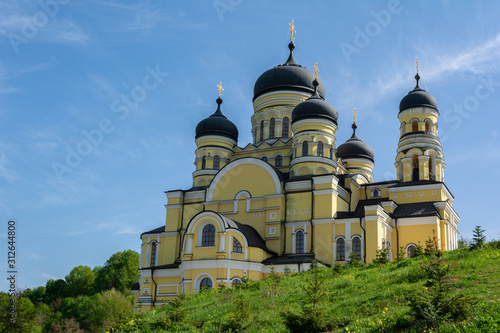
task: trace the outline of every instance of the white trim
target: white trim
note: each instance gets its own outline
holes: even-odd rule
[[[339,179],[334,175],[318,175],[320,176],[315,176],[313,177],[313,181],[315,185],[326,184],[331,184],[338,185]]]
[[[438,225],[439,227],[439,223],[441,220],[436,216],[427,216],[425,217],[414,217],[398,218],[398,227],[404,226],[423,225]]]
[[[187,192],[185,195],[185,200],[203,199],[205,198],[205,190],[201,190],[199,191],[195,191]],[[216,171],[215,169],[214,171]]]
[[[297,121],[293,123],[293,127],[299,126],[303,124],[317,123],[322,124],[333,127],[336,130],[338,126],[333,121],[320,118],[306,118]],[[334,138],[334,135],[327,133],[322,132],[322,135],[326,135],[327,137]],[[301,132],[301,134],[303,133],[318,132],[313,130],[307,130],[309,131],[305,131]]]
[[[201,282],[204,278],[208,278],[211,280],[212,284],[211,290],[212,289],[216,288],[216,286],[212,277],[212,276],[206,273],[200,273],[196,278],[194,284],[193,289],[195,292],[199,292],[200,290],[200,286]]]
[[[203,135],[195,140],[196,145],[198,146],[199,141],[204,140],[220,140],[227,141],[235,145],[237,144],[237,142],[231,138],[227,137],[228,136],[210,135]],[[204,144],[203,146],[202,146],[198,148],[206,147]],[[208,146],[210,146],[209,144]]]
[[[208,189],[207,196],[207,201],[213,201],[214,192],[222,178],[233,169],[240,166],[245,165],[255,165],[260,167],[267,171],[270,176],[274,182],[276,193],[274,194],[281,194],[281,182],[276,172],[270,164],[259,159],[246,157],[248,158],[242,158],[234,161],[222,168],[212,181]]]
[[[253,102],[254,110],[259,110],[268,104],[280,102],[288,102],[294,106],[304,101],[309,98],[311,94],[298,91],[284,90],[274,90],[276,91],[269,92],[261,95]],[[287,96],[283,96],[287,94],[303,96],[304,97]]]
[[[350,158],[346,157],[341,159],[342,161],[347,163],[350,162],[364,163],[370,165],[373,169],[374,165],[374,162],[366,158]],[[365,170],[367,169],[363,169],[361,170]]]
[[[192,174],[192,177],[195,177],[203,175],[215,175],[220,170],[212,169],[201,169],[196,171],[195,170]]]
[[[300,163],[307,163],[309,162],[322,163],[326,164],[335,168],[338,166],[337,162],[328,158],[311,155],[306,155],[308,156],[302,156],[296,157],[290,162],[290,166],[293,166]]]
[[[347,197],[348,193],[349,192],[342,187],[343,186],[338,186],[337,189],[338,195],[343,199],[345,199]]]
[[[411,186],[413,185],[398,187],[390,187],[389,189],[389,193],[397,193],[409,191],[418,191],[423,190],[436,189],[443,190],[451,203],[452,203],[454,198],[453,197],[444,184],[445,183],[439,183],[437,184],[431,184],[417,185]]]
[[[303,190],[308,190],[312,188],[311,185],[311,181],[307,180],[303,180],[305,181],[297,181],[287,182],[285,185],[285,189],[286,191]]]
[[[295,227],[300,228],[300,227],[305,228],[311,223],[308,221],[295,221],[293,222],[287,222],[286,224],[286,228],[288,228],[292,227],[292,232],[294,232]]]
[[[168,192],[163,192],[166,194],[167,198],[167,199],[176,198],[181,198],[183,195],[183,191],[170,191]]]
[[[177,209],[182,208],[182,204],[166,204],[164,205],[167,210],[170,209]]]
[[[312,222],[313,225],[330,224],[333,223],[333,219],[331,218],[325,218],[321,219],[313,219]]]
[[[337,190],[333,189],[323,189],[319,190],[314,190],[313,192],[315,196],[318,195],[322,195],[326,194],[336,196],[338,196],[338,194]]]

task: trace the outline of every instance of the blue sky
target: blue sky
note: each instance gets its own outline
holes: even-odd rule
[[[139,251],[140,233],[163,225],[165,217],[166,190],[190,188],[194,166],[194,130],[198,122],[216,110],[217,83],[222,82],[224,89],[222,110],[239,128],[239,145],[244,146],[251,140],[250,124],[254,81],[266,70],[287,60],[289,35],[288,24],[293,18],[296,28],[295,60],[311,70],[317,61],[327,93],[326,100],[339,110],[338,146],[351,136],[352,108],[357,110],[358,135],[375,149],[375,181],[395,179],[394,162],[399,134],[398,103],[414,86],[415,58],[419,57],[421,85],[437,99],[440,112],[439,128],[446,161],[445,182],[455,197],[454,206],[461,218],[459,231],[468,238],[475,225],[482,225],[489,239],[500,238],[496,204],[500,173],[499,127],[500,77],[500,5],[492,1],[347,1],[323,2],[226,0],[165,2],[131,1],[0,1],[0,222],[1,268],[6,271],[7,220],[15,219],[18,229],[18,288],[31,287],[44,284],[48,278],[62,278],[76,265],[100,266],[115,252],[130,249]],[[0,290],[7,290],[7,281],[2,279]]]

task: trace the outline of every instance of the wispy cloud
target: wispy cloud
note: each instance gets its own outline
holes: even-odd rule
[[[6,151],[2,149],[1,144],[0,147],[0,160],[0,178],[2,178],[8,182],[8,183],[12,183],[19,180],[22,180],[23,178],[20,174],[11,167],[11,164],[7,157]]]
[[[87,45],[90,40],[90,34],[84,31],[84,29],[78,25],[71,19],[66,18],[59,20],[55,20],[53,24],[48,26],[41,35],[41,40],[48,42],[62,44],[76,44]]]
[[[485,41],[477,43],[471,46],[456,52],[443,53],[442,49],[422,43],[422,47],[414,46],[416,53],[428,59],[433,59],[432,63],[426,66],[421,85],[425,86],[425,82],[449,80],[452,75],[464,73],[477,74],[482,74],[500,71],[500,59],[498,55],[500,52],[500,32],[495,37]],[[409,78],[409,74],[415,71],[414,64],[403,63],[401,59],[395,59],[391,63],[381,70],[379,70],[374,78],[364,80],[369,83],[368,87],[363,83],[346,81],[342,86],[342,91],[338,94],[343,97],[343,101],[356,101],[359,107],[367,107],[372,105],[383,98],[400,92],[410,90],[414,84]],[[364,96],[361,101],[358,96]]]
[[[193,30],[208,29],[208,23],[193,22],[188,18],[182,10],[173,10],[165,8],[147,1],[141,1],[131,4],[113,1],[96,1],[88,7],[90,8],[99,7],[104,12],[100,15],[107,15],[108,12],[114,14],[106,18],[109,24],[109,30],[115,32],[129,32],[137,36],[137,32],[141,36],[147,35],[164,38],[164,34],[159,34],[157,29],[167,23],[171,30]]]
[[[90,34],[88,33],[72,19],[61,14],[65,9],[65,5],[59,4],[56,8],[50,15],[47,15],[42,8],[33,4],[18,2],[7,2],[5,3],[0,3],[0,33],[7,37],[15,35],[17,39],[22,39],[26,41],[37,41],[62,44],[87,44],[90,38]],[[41,23],[35,22],[35,17],[45,17],[46,20]],[[32,33],[26,34],[26,27],[36,27],[31,29]]]
[[[59,279],[61,278],[50,274],[44,273],[41,274],[41,275],[43,278],[56,280]]]

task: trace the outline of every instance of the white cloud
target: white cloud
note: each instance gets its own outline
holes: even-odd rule
[[[428,59],[433,59],[432,63],[427,65],[422,76],[421,87],[425,88],[425,82],[449,80],[449,76],[459,73],[483,74],[500,71],[500,59],[498,55],[500,51],[500,33],[493,38],[474,45],[454,53],[443,53],[442,49],[422,43],[425,47],[415,48],[417,53]],[[377,116],[377,112],[373,110],[373,105],[385,97],[404,91],[411,90],[415,82],[409,78],[415,72],[414,63],[409,64],[400,59],[396,59],[377,72],[376,77],[364,79],[368,84],[354,82],[352,78],[348,78],[349,73],[342,73],[345,81],[341,86],[342,90],[339,94],[347,103],[356,102],[356,107],[362,108],[366,107],[373,116]],[[363,96],[362,100],[358,96]]]

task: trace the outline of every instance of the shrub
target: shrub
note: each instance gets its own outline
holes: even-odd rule
[[[389,257],[390,249],[386,244],[385,242],[382,244],[382,248],[376,250],[376,257],[373,261],[373,263],[386,264],[388,261],[389,263]]]
[[[445,278],[449,271],[450,265],[444,261],[441,251],[435,255],[420,266],[427,280],[424,285],[424,290],[407,298],[414,315],[415,319],[423,321],[424,326],[431,327],[437,327],[443,321],[448,319],[461,320],[467,317],[469,306],[475,303],[474,299],[461,294],[451,295],[449,285],[446,283]]]

